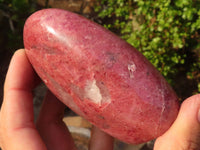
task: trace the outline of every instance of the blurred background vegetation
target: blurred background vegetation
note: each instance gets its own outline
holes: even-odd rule
[[[200,91],[200,0],[121,0],[82,0],[84,1],[76,0],[70,0],[70,2],[79,3],[80,9],[72,10],[102,25],[115,33],[135,47],[144,54],[163,75],[174,88],[181,99],[185,98]],[[58,7],[53,5],[56,1],[56,0],[43,0],[43,2],[37,2],[40,0],[0,0],[0,43],[1,47],[0,52],[0,57],[1,68],[0,70],[1,86],[2,88],[8,64],[11,56],[14,51],[19,48],[23,48],[23,26],[25,21],[30,14],[40,9],[48,7]],[[92,7],[89,12],[85,9],[92,1]],[[57,0],[57,5],[62,2],[62,0]],[[62,4],[57,8],[62,8]],[[67,7],[62,9],[68,9]]]
[[[32,0],[0,0],[0,28],[1,32],[0,41],[1,47],[2,45],[0,52],[3,53],[6,51],[10,50],[12,51],[16,49],[17,48],[22,48],[23,46],[23,38],[22,34],[23,30],[23,26],[26,19],[29,15],[35,11],[36,11],[36,1]],[[3,57],[3,55],[0,56]]]

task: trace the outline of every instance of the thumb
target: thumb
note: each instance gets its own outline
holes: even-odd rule
[[[199,150],[200,148],[200,94],[191,97],[187,99],[182,103],[177,119],[168,131],[157,139],[155,143],[154,150]]]

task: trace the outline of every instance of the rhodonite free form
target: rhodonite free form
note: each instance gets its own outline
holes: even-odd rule
[[[74,111],[88,120],[109,134],[125,142],[135,144],[145,142],[155,138],[162,134],[171,126],[177,115],[179,107],[177,96],[165,80],[155,68],[148,61],[145,57],[134,48],[124,41],[109,31],[98,25],[76,14],[67,11],[56,9],[45,9],[35,13],[27,19],[24,29],[24,43],[27,55],[34,68],[38,74],[51,91],[64,103]]]

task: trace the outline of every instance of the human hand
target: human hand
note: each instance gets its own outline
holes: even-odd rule
[[[74,150],[76,149],[72,138],[67,128],[62,120],[64,111],[65,105],[58,100],[49,92],[46,96],[38,119],[36,125],[34,124],[33,105],[33,100],[32,91],[35,86],[39,83],[39,79],[35,73],[25,54],[25,50],[18,50],[14,55],[11,61],[7,74],[4,87],[4,98],[0,114],[0,145],[3,150],[69,150]],[[90,146],[90,150],[109,150],[113,149],[113,138],[98,129],[94,126],[91,138]]]
[[[68,130],[62,121],[64,105],[49,92],[46,97],[36,125],[34,124],[32,94],[32,89],[35,87],[39,80],[32,68],[25,55],[24,49],[16,52],[12,59],[7,75],[4,88],[4,99],[0,115],[0,146],[5,150],[23,150],[27,149],[32,150],[76,150],[71,136]],[[154,150],[200,150],[200,117],[198,117],[200,106],[200,95],[195,95],[184,101],[182,105],[177,119],[168,131],[157,139],[155,145]],[[90,150],[109,150],[113,149],[113,138],[96,128],[94,128],[90,144]]]
[[[157,139],[155,143],[154,150],[200,150],[200,94],[191,97],[185,100],[182,104],[178,115],[177,118],[173,124],[168,131],[158,138]]]

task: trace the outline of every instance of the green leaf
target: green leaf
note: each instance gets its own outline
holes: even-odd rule
[[[185,5],[189,5],[191,1],[189,0],[175,0],[175,5],[178,7],[183,7]]]
[[[12,5],[15,10],[22,10],[26,9],[29,3],[28,4],[28,0],[12,0]]]

